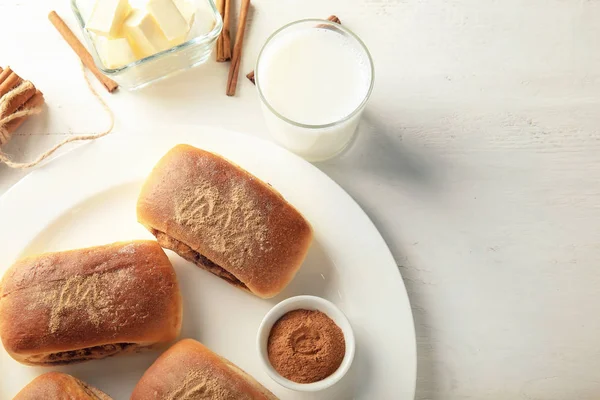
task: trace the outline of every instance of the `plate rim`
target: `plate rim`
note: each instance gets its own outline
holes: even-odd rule
[[[285,154],[285,158],[292,158],[304,164],[315,173],[325,178],[331,184],[336,187],[338,192],[359,209],[362,215],[383,244],[386,250],[386,256],[392,260],[395,267],[401,296],[407,302],[409,317],[405,322],[410,323],[405,328],[410,335],[412,354],[411,388],[407,391],[411,399],[415,397],[417,378],[417,356],[416,335],[412,310],[409,297],[399,268],[387,243],[369,216],[360,205],[345,189],[329,176],[314,165],[307,161],[272,142],[256,136],[219,128],[199,125],[176,125],[179,133],[172,136],[189,136],[189,130],[204,130],[209,131],[208,135],[217,135],[228,136],[236,141],[257,142],[258,146]],[[137,141],[141,139],[156,144],[171,142],[174,138],[167,139],[139,132],[132,132],[127,134],[114,132],[108,136],[89,143],[82,144],[52,159],[48,162],[32,171],[14,184],[0,197],[0,220],[3,220],[4,206],[13,202],[13,198],[18,199],[22,192],[26,194],[29,187],[35,188],[37,180],[43,180],[45,175],[54,175],[56,169],[60,170],[62,164],[68,163],[69,159],[78,157],[78,151],[90,151],[94,153],[120,151],[139,145]],[[126,182],[131,179],[120,177],[115,181],[115,186]],[[238,165],[238,161],[225,155],[226,158]],[[162,154],[166,153],[168,148],[162,147]],[[173,125],[169,125],[169,130],[174,130]],[[184,143],[188,139],[184,139],[178,143]],[[0,230],[0,239],[4,234]],[[190,145],[199,146],[195,142]],[[198,136],[198,142],[202,138]]]

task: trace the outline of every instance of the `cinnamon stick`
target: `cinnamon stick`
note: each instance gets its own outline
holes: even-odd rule
[[[231,0],[219,0],[219,12],[221,15],[223,22],[223,26],[222,31],[217,40],[217,62],[223,62],[231,60],[231,45],[230,24],[230,20]]]
[[[9,76],[12,71],[10,67],[8,67],[4,70],[1,70],[0,73],[0,84],[4,82],[5,79]]]
[[[246,76],[254,85],[255,83],[255,73],[254,71],[250,71]]]
[[[12,114],[24,105],[30,98],[36,94],[36,88],[32,85],[21,93],[17,95],[12,99],[8,103],[3,111],[4,112],[0,112],[0,119],[5,118]]]
[[[11,68],[12,67],[7,67],[7,68],[3,70],[0,74],[0,84],[13,72]]]
[[[330,15],[327,19],[327,20],[341,25],[341,20],[335,15]],[[246,76],[254,85],[255,83],[255,71],[250,71]],[[327,27],[324,25],[319,25],[316,27]]]
[[[38,91],[23,105],[22,109],[32,109],[41,106],[44,102],[43,92]],[[28,117],[24,116],[13,120],[6,124],[5,128],[9,135],[13,133],[17,129],[18,129],[27,118]]]
[[[250,0],[242,0],[242,3],[238,23],[236,37],[230,69],[228,78],[226,94],[229,96],[235,95],[242,53],[245,30],[247,22],[247,18],[250,5]]]
[[[6,94],[12,89],[18,85],[22,82],[22,79],[16,74],[8,67],[3,73],[4,75],[4,72],[8,71],[10,72],[6,78],[0,84],[0,98]]]
[[[326,19],[328,20],[335,23],[340,24],[341,24],[341,20],[335,15],[331,15]]]
[[[51,11],[48,16],[49,19],[58,31],[78,56],[86,67],[90,70],[109,92],[112,92],[118,88],[118,84],[117,83],[101,73],[99,69],[97,68],[91,55],[70,29],[58,15],[55,11]]]

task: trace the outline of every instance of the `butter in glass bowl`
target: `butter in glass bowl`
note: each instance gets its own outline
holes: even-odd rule
[[[135,90],[184,70],[192,68],[205,62],[210,57],[217,39],[222,29],[222,20],[213,0],[72,0],[71,5],[91,54],[99,70],[126,89]]]

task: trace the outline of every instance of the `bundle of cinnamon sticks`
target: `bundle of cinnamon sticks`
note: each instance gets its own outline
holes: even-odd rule
[[[245,31],[250,4],[250,0],[242,0],[239,16],[235,42],[232,51],[230,34],[231,4],[231,0],[219,0],[218,6],[223,22],[223,28],[221,34],[218,39],[216,48],[217,58],[217,62],[225,62],[231,60],[231,63],[228,77],[226,93],[229,97],[235,95],[237,85]]]
[[[5,69],[0,68],[0,147],[7,143],[13,133],[28,117],[41,111],[44,101],[43,94],[29,81],[25,81],[19,76],[9,67]]]

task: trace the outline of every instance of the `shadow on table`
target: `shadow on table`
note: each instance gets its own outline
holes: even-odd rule
[[[393,185],[405,184],[423,191],[440,192],[443,178],[444,162],[433,154],[427,152],[426,148],[407,145],[403,143],[403,128],[393,129],[382,124],[372,115],[365,111],[364,115],[359,127],[359,132],[354,141],[344,153],[332,160],[316,164],[316,166],[325,172],[334,176],[341,171],[344,175],[359,173],[363,175],[370,175]]]
[[[368,189],[379,184],[386,186],[387,204],[403,201],[413,191],[419,191],[421,195],[436,197],[444,195],[445,175],[448,169],[445,161],[424,146],[419,146],[418,138],[411,138],[410,143],[404,143],[402,135],[408,130],[401,128],[390,128],[379,121],[367,110],[361,122],[359,133],[354,142],[343,154],[329,161],[315,165],[343,186],[346,191],[360,204],[373,222],[392,251],[402,275],[411,304],[415,328],[418,360],[416,398],[427,398],[439,383],[435,362],[436,356],[430,340],[429,328],[432,324],[422,304],[426,304],[427,298],[421,287],[418,270],[403,265],[401,261],[406,259],[403,244],[403,238],[397,236],[382,214],[378,213],[380,203]],[[356,185],[357,178],[369,185]]]

